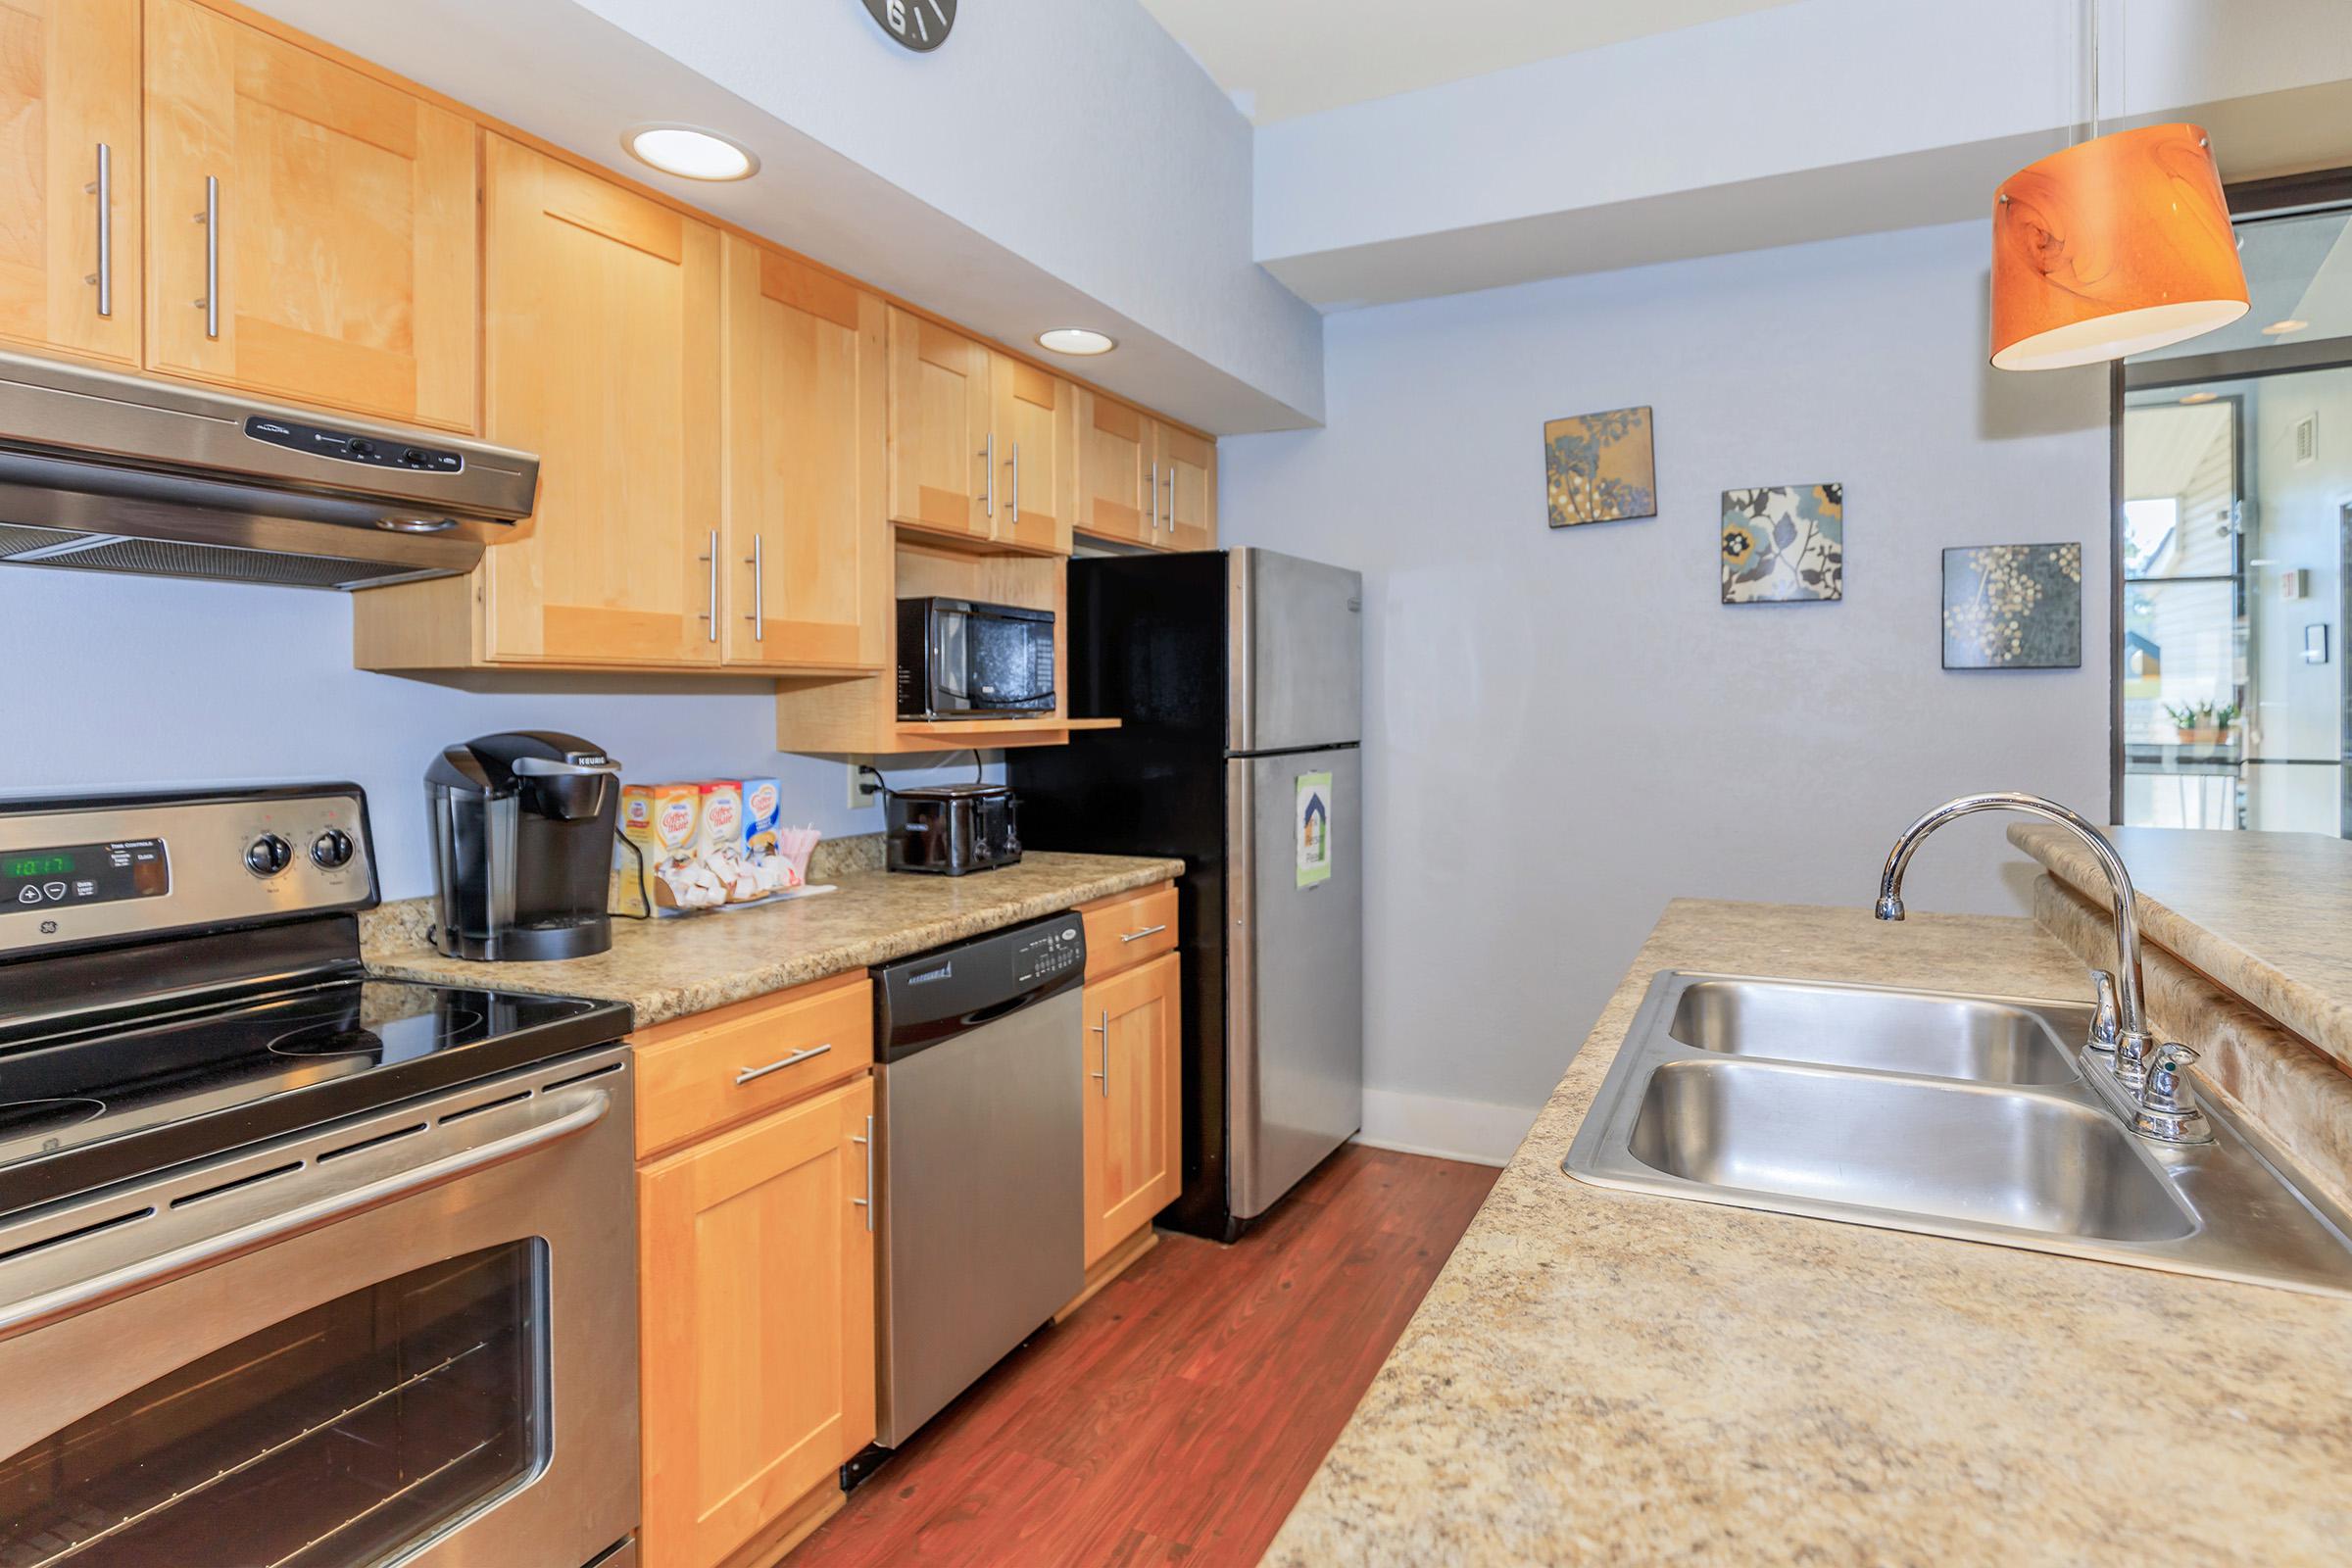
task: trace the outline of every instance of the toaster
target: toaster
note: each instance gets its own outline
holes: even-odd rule
[[[1006,785],[972,782],[891,791],[887,799],[887,868],[891,871],[956,876],[1016,863],[1022,857],[1017,825],[1017,797]]]

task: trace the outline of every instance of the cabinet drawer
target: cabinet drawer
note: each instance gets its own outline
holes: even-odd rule
[[[1090,981],[1173,950],[1177,942],[1177,895],[1172,882],[1098,901],[1081,906],[1088,951],[1087,976]]]
[[[859,971],[664,1025],[636,1037],[637,1150],[640,1155],[665,1149],[785,1103],[868,1067],[872,1057],[871,982]]]

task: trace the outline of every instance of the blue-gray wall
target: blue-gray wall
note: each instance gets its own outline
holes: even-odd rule
[[[583,735],[621,759],[630,781],[772,774],[782,778],[785,817],[836,836],[881,829],[880,809],[850,810],[843,763],[775,753],[773,695],[758,682],[668,679],[657,690],[483,693],[354,670],[351,663],[351,605],[343,595],[0,565],[0,790],[11,793],[326,778],[358,780],[369,796],[386,898],[431,892],[420,776],[439,747],[502,728],[550,728]],[[888,763],[893,781],[910,781],[924,771]],[[971,766],[969,756],[944,760],[948,772]]]
[[[1867,906],[1886,845],[1919,810],[1969,789],[2037,789],[2103,818],[2107,806],[2108,424],[2104,370],[2011,374],[1985,367],[1986,225],[1972,222],[1688,262],[1332,316],[1327,321],[1328,429],[1230,439],[1220,447],[1225,537],[1358,566],[1367,573],[1367,1046],[1375,1130],[1390,1112],[1476,1125],[1446,1102],[1532,1109],[1546,1096],[1668,899],[1681,895]],[[2084,667],[2064,673],[1944,673],[1939,667],[1939,554],[1943,546],[2075,540],[2084,543]],[[1718,601],[1719,496],[1725,488],[1832,481],[1845,484],[1846,582],[1840,604],[1724,607]],[[1653,407],[1659,503],[1656,518],[1547,530],[1542,442],[1546,419],[1644,403]],[[2014,911],[2020,907],[1997,821],[1956,827],[1924,852],[1914,875],[1915,908]]]

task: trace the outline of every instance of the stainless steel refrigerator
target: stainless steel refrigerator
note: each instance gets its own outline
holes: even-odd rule
[[[1118,730],[1080,733],[1068,746],[1008,752],[1007,776],[1019,794],[1022,840],[1031,848],[1177,856],[1188,867],[1179,884],[1183,994],[1184,1193],[1160,1223],[1231,1241],[1361,1126],[1362,1036],[1361,577],[1354,571],[1255,549],[1072,561],[1066,636],[1072,714],[1120,718]]]

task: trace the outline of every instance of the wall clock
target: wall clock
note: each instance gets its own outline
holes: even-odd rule
[[[957,0],[864,0],[865,7],[885,32],[910,51],[927,52],[936,48],[947,38],[956,21]]]

